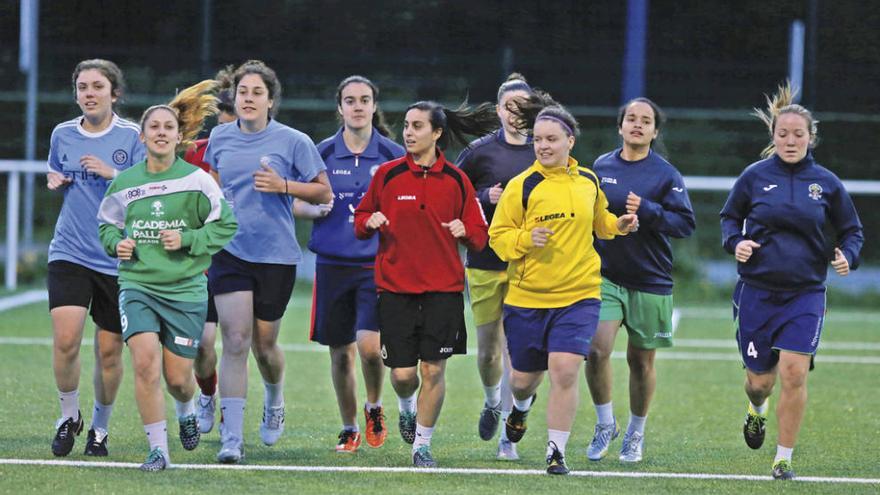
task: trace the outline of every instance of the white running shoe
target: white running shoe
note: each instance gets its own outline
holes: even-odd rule
[[[284,430],[284,403],[280,406],[274,407],[268,407],[264,406],[263,417],[260,429],[261,438],[264,444],[268,446],[274,445],[279,439]]]
[[[611,442],[619,436],[620,431],[616,422],[609,424],[596,424],[593,438],[587,450],[587,456],[590,461],[599,461],[607,455]]]
[[[196,414],[201,434],[208,434],[213,428],[215,420],[216,404],[216,395],[206,396],[200,392],[198,398],[196,408]]]
[[[644,437],[642,433],[635,432],[625,434],[623,441],[619,458],[620,461],[630,463],[640,462],[642,459]]]

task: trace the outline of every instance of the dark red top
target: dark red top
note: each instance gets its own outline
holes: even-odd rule
[[[184,160],[189,163],[197,166],[210,173],[210,165],[204,161],[205,150],[206,150],[208,143],[208,139],[207,138],[194,141],[193,146],[187,149],[183,157]]]
[[[365,195],[355,211],[355,235],[364,240],[376,232],[366,228],[366,222],[374,212],[381,211],[390,222],[379,230],[379,245],[375,265],[375,279],[378,290],[406,294],[418,294],[428,292],[461,292],[464,288],[464,270],[459,253],[457,240],[443,224],[459,218],[465,226],[465,235],[460,241],[470,249],[479,251],[485,246],[488,238],[486,221],[472,185],[467,176],[451,163],[438,150],[438,160],[428,169],[415,164],[410,154],[381,165],[375,174]]]

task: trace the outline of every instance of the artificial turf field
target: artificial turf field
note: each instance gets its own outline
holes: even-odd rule
[[[382,449],[370,449],[364,444],[356,455],[337,455],[333,449],[340,426],[329,374],[329,358],[325,349],[307,341],[311,287],[299,285],[284,320],[281,340],[286,350],[286,432],[278,444],[271,448],[261,445],[258,432],[263,391],[255,363],[251,362],[249,401],[245,419],[246,469],[213,469],[219,444],[216,427],[193,452],[184,451],[176,437],[176,421],[168,421],[172,462],[180,467],[161,473],[142,473],[133,468],[146,457],[147,445],[134,400],[130,361],[126,352],[125,375],[110,425],[108,466],[10,464],[23,461],[55,461],[49,449],[59,408],[51,370],[51,327],[45,301],[0,312],[0,492],[5,493],[136,493],[284,493],[556,493],[597,489],[617,493],[880,493],[880,313],[830,309],[815,370],[809,377],[809,402],[793,464],[800,481],[775,483],[768,477],[775,450],[776,418],[771,414],[765,447],[754,452],[744,445],[741,429],[746,402],[742,387],[744,373],[738,359],[728,307],[684,307],[676,336],[677,347],[657,352],[658,388],[647,425],[644,462],[625,466],[615,459],[621,438],[614,441],[610,456],[599,463],[587,461],[585,451],[596,419],[583,381],[580,408],[567,450],[567,463],[577,476],[551,477],[544,475],[546,380],[529,419],[529,431],[519,444],[520,462],[494,461],[496,441],[484,442],[477,437],[476,423],[483,398],[473,355],[452,357],[448,367],[446,401],[434,435],[433,451],[442,471],[410,471],[409,447],[398,436],[396,399],[387,377],[384,398],[390,435]],[[93,357],[89,330],[82,351],[81,403],[87,428],[91,415]],[[615,414],[624,427],[627,417],[626,363],[615,358]],[[65,461],[94,462],[82,455],[85,431]],[[625,349],[625,338],[619,335],[617,350]],[[174,418],[173,405],[168,397],[168,418]]]

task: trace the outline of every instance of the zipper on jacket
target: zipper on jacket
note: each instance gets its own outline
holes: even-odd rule
[[[423,170],[423,178],[422,189],[420,209],[425,211],[426,207],[425,200],[427,185],[428,168],[422,166]]]

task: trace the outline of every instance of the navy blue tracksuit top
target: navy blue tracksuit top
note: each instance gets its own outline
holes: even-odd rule
[[[620,286],[639,291],[662,295],[672,294],[673,283],[671,274],[673,259],[670,237],[681,238],[691,235],[695,229],[694,213],[682,177],[675,167],[658,154],[651,150],[645,158],[635,161],[627,161],[621,158],[621,148],[598,157],[592,167],[599,179],[609,204],[609,211],[619,216],[626,213],[626,200],[630,191],[642,198],[637,213],[640,225],[638,231],[609,240],[595,239],[594,245],[602,260],[601,275]]]
[[[826,239],[822,229],[829,221],[837,237],[837,243],[853,270],[858,267],[860,251],[864,241],[862,225],[851,199],[837,176],[814,161],[810,153],[798,164],[787,164],[776,155],[753,164],[746,168],[737,180],[720,214],[723,248],[732,255],[738,242],[748,239],[760,244],[746,263],[738,263],[738,273],[744,282],[766,290],[788,291],[819,288],[824,286],[829,262],[834,259],[834,247]]]
[[[468,176],[474,187],[484,212],[487,221],[490,225],[497,205],[490,203],[488,192],[491,187],[498,183],[504,188],[509,181],[533,164],[536,159],[531,141],[521,145],[508,143],[505,139],[503,129],[499,129],[472,142],[461,153],[456,162],[460,169]],[[467,267],[485,270],[502,271],[506,270],[508,264],[500,259],[487,243],[484,249],[478,252],[467,250]]]

